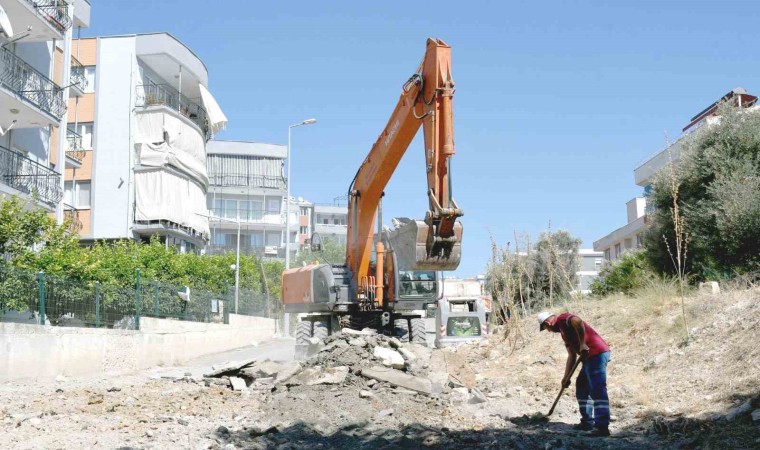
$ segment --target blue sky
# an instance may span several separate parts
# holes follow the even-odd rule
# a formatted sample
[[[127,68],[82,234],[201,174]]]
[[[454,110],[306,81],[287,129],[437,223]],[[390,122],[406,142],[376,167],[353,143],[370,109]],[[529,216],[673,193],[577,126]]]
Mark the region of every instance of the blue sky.
[[[567,230],[582,239],[584,248],[626,222],[625,202],[642,192],[633,182],[633,168],[638,162],[663,147],[666,134],[675,139],[690,117],[733,88],[741,86],[756,95],[760,60],[753,55],[760,42],[757,26],[760,10],[753,1],[526,1],[410,2],[310,1],[266,2],[262,1],[134,0],[129,2],[93,1],[91,26],[82,36],[168,31],[184,42],[208,65],[210,87],[231,122],[217,138],[286,144],[288,125],[315,116],[319,123],[293,131],[292,193],[316,202],[327,202],[345,193],[356,169],[384,127],[398,99],[401,86],[415,70],[424,53],[426,37],[438,37],[452,46],[453,74],[457,88],[454,101],[455,126],[454,197],[465,211],[463,257],[458,274],[468,276],[482,272],[490,257],[490,237],[500,245],[513,240],[513,232],[536,234],[548,227]],[[414,141],[385,192],[384,216],[423,217],[427,206],[421,137]]]

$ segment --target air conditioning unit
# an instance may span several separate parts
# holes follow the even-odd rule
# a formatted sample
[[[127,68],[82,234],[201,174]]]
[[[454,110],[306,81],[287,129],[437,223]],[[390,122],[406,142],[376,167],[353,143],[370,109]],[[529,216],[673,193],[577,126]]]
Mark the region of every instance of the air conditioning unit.
[[[264,250],[265,255],[272,255],[276,256],[278,252],[278,247],[276,246],[265,246],[265,252]]]

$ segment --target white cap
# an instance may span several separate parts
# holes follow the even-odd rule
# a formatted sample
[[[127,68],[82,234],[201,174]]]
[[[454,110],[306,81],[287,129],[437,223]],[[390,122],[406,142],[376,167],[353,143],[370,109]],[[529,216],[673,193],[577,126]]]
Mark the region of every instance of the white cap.
[[[547,319],[553,315],[551,312],[546,311],[539,313],[537,317],[539,324],[539,329],[541,329],[541,327],[546,320]]]

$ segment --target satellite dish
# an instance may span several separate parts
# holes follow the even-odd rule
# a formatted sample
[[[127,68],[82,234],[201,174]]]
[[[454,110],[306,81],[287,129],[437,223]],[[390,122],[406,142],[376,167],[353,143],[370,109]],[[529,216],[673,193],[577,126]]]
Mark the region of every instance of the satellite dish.
[[[9,19],[4,9],[0,5],[0,29],[3,34],[5,34],[8,39],[12,38],[13,34],[13,30]]]

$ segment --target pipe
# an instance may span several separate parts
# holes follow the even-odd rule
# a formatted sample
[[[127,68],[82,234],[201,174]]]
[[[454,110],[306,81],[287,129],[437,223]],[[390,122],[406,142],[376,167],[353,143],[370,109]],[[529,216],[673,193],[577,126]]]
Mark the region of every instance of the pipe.
[[[383,293],[384,288],[383,284],[384,276],[384,256],[385,252],[384,245],[380,240],[376,244],[376,284],[376,301],[379,303],[380,307],[384,307],[384,298]]]

